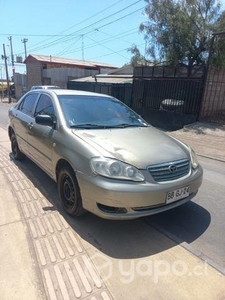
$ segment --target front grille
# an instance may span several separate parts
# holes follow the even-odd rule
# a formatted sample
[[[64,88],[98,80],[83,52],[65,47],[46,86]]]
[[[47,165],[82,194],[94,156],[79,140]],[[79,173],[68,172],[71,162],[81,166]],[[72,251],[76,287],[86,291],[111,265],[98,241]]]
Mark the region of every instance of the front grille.
[[[190,162],[187,158],[182,160],[174,161],[172,162],[154,165],[150,166],[147,168],[153,178],[156,182],[162,182],[174,180],[178,179],[188,174],[190,169]]]

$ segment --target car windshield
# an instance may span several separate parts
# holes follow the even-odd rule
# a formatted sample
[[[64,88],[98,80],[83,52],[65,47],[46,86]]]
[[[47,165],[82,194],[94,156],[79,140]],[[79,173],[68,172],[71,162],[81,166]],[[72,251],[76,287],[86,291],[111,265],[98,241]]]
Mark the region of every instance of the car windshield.
[[[109,128],[118,128],[148,126],[150,125],[145,121],[138,115],[128,107],[117,99],[110,97],[91,96],[81,95],[59,95],[58,97],[66,120],[69,127],[74,128],[100,129]]]

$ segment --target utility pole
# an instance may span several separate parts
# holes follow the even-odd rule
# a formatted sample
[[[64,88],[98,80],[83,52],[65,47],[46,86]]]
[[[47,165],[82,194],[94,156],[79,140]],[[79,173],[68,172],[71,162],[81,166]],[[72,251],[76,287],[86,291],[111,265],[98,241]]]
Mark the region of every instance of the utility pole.
[[[3,80],[2,76],[2,72],[3,68],[4,67],[0,66],[1,74],[1,85],[2,89],[1,94],[1,102],[3,98],[3,92],[4,94],[3,89],[3,83],[2,78]]]
[[[14,71],[14,58],[13,51],[12,40],[12,36],[8,37],[8,38],[10,42],[11,55],[12,67]]]
[[[24,43],[25,56],[25,60],[27,57],[27,53],[26,44],[28,41],[29,40],[25,38],[21,40],[22,42],[23,43]]]
[[[4,55],[2,55],[2,59],[6,60],[5,61],[6,76],[7,82],[8,98],[8,103],[12,103],[11,102],[10,87],[9,80],[8,72],[7,59],[5,48],[5,44],[3,44],[3,49]]]

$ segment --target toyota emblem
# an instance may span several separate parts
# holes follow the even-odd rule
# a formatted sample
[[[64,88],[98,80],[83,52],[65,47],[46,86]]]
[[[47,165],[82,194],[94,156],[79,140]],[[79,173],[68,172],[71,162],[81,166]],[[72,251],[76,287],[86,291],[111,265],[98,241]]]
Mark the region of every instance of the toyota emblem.
[[[174,165],[170,165],[169,167],[169,171],[172,173],[176,173],[177,171],[177,167]]]

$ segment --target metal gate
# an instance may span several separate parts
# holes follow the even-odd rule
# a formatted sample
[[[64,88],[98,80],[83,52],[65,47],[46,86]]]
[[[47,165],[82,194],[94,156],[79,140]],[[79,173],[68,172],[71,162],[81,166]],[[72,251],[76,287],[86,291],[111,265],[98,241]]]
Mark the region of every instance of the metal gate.
[[[133,87],[132,108],[151,124],[157,127],[164,128],[168,130],[174,130],[182,127],[187,124],[194,122],[198,119],[203,92],[203,88],[205,72],[205,67],[201,66],[193,66],[191,69],[185,66],[172,67],[168,66],[162,66],[158,67],[136,67],[134,70]]]
[[[225,124],[225,49],[225,32],[221,32],[213,35],[207,69],[208,69],[203,100],[199,120],[201,121],[212,122],[220,124]]]

